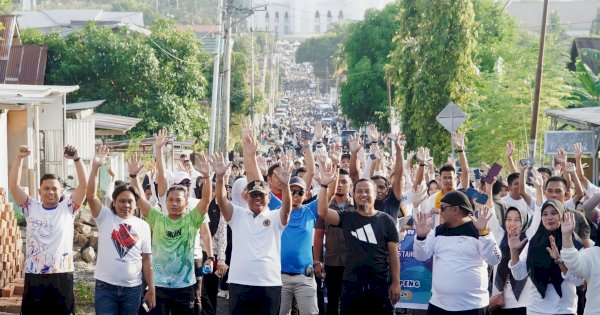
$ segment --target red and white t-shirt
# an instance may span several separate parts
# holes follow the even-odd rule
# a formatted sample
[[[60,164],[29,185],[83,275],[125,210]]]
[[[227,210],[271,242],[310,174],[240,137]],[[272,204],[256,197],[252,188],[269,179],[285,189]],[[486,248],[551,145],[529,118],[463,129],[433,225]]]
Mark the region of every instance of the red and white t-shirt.
[[[95,220],[98,224],[99,235],[98,240],[98,253],[94,277],[99,280],[116,286],[127,287],[132,287],[141,285],[142,281],[142,254],[151,254],[151,239],[150,228],[147,222],[135,216],[130,216],[126,219],[122,219],[106,207],[103,206],[98,216]]]
[[[40,201],[30,197],[20,206],[26,218],[27,224],[26,235],[25,272],[35,274],[57,273],[74,272],[72,251],[73,247],[74,218],[79,208],[72,200],[70,196],[52,208],[45,208]]]

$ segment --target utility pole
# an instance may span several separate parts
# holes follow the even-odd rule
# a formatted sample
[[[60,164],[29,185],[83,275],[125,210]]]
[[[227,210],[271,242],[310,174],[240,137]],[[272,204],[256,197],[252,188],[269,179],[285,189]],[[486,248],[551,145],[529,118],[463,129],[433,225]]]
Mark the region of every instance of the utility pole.
[[[224,15],[223,10],[223,0],[220,0],[218,10],[220,14],[219,25],[219,36],[216,42],[216,53],[214,57],[213,74],[211,109],[210,125],[209,154],[213,154],[217,145],[219,136],[220,124],[219,114],[220,109],[219,102],[221,93],[220,86],[221,81],[220,68],[221,55],[223,50],[221,37],[223,30],[222,28]]]
[[[544,0],[542,20],[540,39],[540,44],[539,51],[537,68],[536,73],[536,78],[534,96],[533,105],[532,120],[530,138],[529,158],[534,158],[535,156],[536,139],[538,118],[539,112],[539,105],[541,89],[543,69],[544,48],[545,44],[546,24],[547,18],[548,4],[548,0]]]
[[[231,71],[231,60],[233,45],[233,40],[231,36],[233,21],[233,0],[227,0],[227,4],[225,9],[224,30],[224,43],[223,66],[223,78],[221,100],[222,98],[222,116],[220,120],[221,124],[219,127],[220,131],[219,144],[217,150],[223,153],[227,153],[227,148],[229,132],[230,108],[230,93]]]
[[[250,18],[250,23],[251,57],[251,113],[250,111],[251,116],[251,120],[254,124],[255,99],[255,72],[254,37],[254,25],[253,21],[254,19],[252,15]],[[250,6],[252,9],[252,0],[250,0]]]

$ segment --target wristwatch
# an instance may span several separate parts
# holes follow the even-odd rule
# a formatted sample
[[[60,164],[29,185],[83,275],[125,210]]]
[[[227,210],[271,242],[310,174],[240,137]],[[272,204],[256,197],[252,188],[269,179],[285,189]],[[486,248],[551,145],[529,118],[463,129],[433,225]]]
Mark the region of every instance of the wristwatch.
[[[322,265],[322,262],[320,261],[314,261],[313,264],[313,266],[318,264],[321,265]]]
[[[207,257],[207,260],[210,260],[214,262],[215,261],[215,257],[214,256],[211,256]]]
[[[564,262],[560,257],[554,261],[556,264],[563,264]]]
[[[479,235],[481,236],[485,236],[489,234],[490,232],[490,228],[487,228],[481,231],[479,231]]]

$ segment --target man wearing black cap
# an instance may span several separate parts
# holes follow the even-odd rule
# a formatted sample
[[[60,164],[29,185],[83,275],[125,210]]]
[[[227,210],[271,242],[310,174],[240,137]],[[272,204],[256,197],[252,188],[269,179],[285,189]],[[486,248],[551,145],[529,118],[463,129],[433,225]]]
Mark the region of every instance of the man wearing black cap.
[[[441,217],[444,223],[431,230],[432,224],[423,212],[417,213],[416,232],[417,236],[414,242],[414,257],[418,260],[424,261],[433,256],[432,295],[428,309],[428,314],[469,314],[477,315],[486,313],[484,308],[489,304],[489,294],[487,289],[488,277],[487,264],[494,265],[500,263],[501,255],[495,240],[488,227],[488,222],[493,212],[484,206],[480,208],[478,219],[472,218],[473,209],[470,202],[465,194],[459,191],[452,191],[444,195],[440,203]]]
[[[244,160],[247,167],[247,176],[248,182],[246,196],[248,207],[235,207],[227,197],[224,185],[224,175],[231,164],[226,164],[222,154],[218,153],[213,156],[216,181],[216,198],[223,217],[228,223],[232,231],[232,250],[229,276],[230,314],[261,314],[278,315],[280,310],[282,285],[281,278],[281,234],[288,223],[292,201],[289,185],[291,166],[285,155],[281,158],[281,165],[274,173],[282,188],[282,206],[280,210],[269,211],[270,188],[268,183],[262,180],[256,161],[256,141],[246,127],[243,131],[243,150]]]
[[[291,310],[293,297],[297,302],[300,314],[318,314],[317,297],[317,287],[314,278],[312,250],[313,234],[313,227],[318,217],[317,208],[317,199],[306,205],[302,204],[307,195],[307,185],[301,177],[295,176],[290,179],[290,188],[292,196],[292,209],[289,222],[283,232],[281,239],[281,273],[282,281],[281,314],[286,314]]]

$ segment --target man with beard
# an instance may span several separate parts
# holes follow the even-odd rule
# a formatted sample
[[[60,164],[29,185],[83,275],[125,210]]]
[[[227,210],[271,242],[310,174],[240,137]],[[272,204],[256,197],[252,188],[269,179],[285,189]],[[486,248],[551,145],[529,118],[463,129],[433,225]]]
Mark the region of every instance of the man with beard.
[[[376,184],[376,198],[374,206],[376,210],[385,212],[391,216],[395,224],[397,224],[398,214],[400,208],[400,204],[402,200],[403,182],[404,149],[404,145],[399,142],[404,137],[399,135],[398,140],[393,141],[396,149],[396,159],[393,180],[391,187],[390,186],[388,180],[385,176],[377,175],[370,178]],[[358,137],[352,137],[350,140],[350,149],[353,155],[357,155],[362,146]],[[356,162],[358,158],[350,158],[355,163],[350,163],[350,174],[359,174]],[[377,144],[378,134],[376,129],[374,130],[370,130],[370,136],[374,144]]]
[[[343,278],[343,285],[340,309],[340,314],[393,314],[393,306],[400,297],[400,265],[398,253],[398,233],[392,219],[389,215],[374,208],[376,189],[375,183],[368,179],[360,179],[355,184],[353,192],[357,211],[337,211],[328,207],[327,196],[327,189],[335,180],[335,167],[327,165],[321,168],[320,183],[322,187],[318,199],[318,212],[327,224],[338,226],[343,229],[346,246],[344,253],[345,259],[345,266]]]
[[[313,246],[314,267],[315,273],[318,279],[325,279],[328,300],[327,307],[327,314],[333,315],[337,315],[339,310],[339,301],[342,290],[342,280],[344,272],[344,259],[343,254],[346,248],[343,230],[339,227],[326,224],[324,220],[320,217],[315,224],[315,232]],[[338,172],[335,195],[333,199],[329,204],[329,208],[338,211],[355,211],[353,200],[350,197],[350,188],[352,184],[348,170],[341,168]],[[323,247],[324,235],[326,242],[327,255],[323,261]],[[326,191],[329,189],[321,189],[321,191]]]

